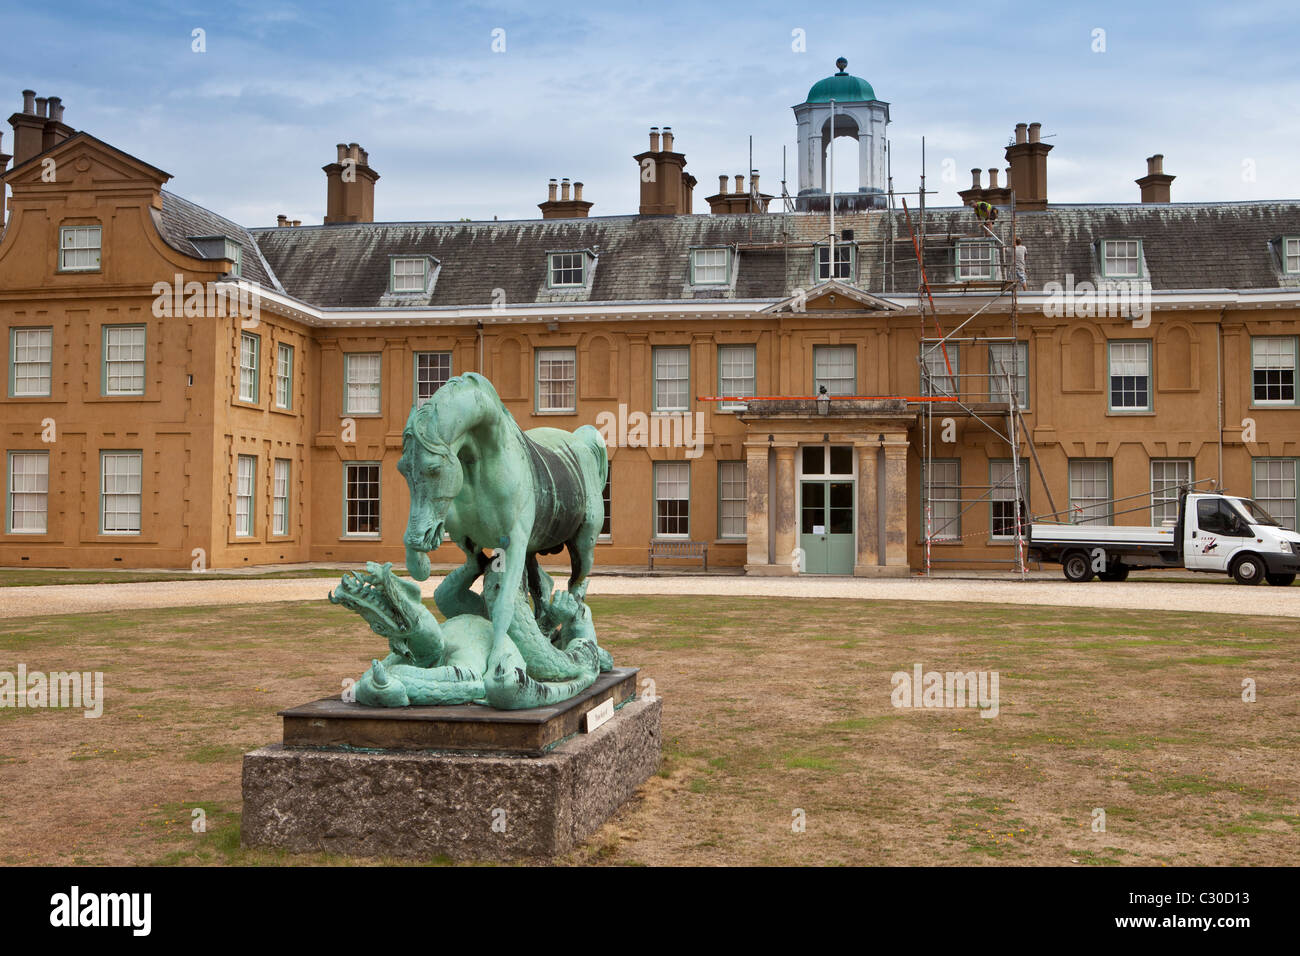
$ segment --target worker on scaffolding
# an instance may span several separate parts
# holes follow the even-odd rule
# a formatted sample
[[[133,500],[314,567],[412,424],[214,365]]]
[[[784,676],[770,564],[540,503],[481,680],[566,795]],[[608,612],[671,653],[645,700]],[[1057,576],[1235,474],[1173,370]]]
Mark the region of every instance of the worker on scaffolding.
[[[1014,272],[1016,283],[1020,285],[1022,291],[1027,291],[1027,272],[1026,267],[1027,251],[1020,237],[1018,235],[1014,241]]]
[[[973,207],[976,215],[981,224],[983,231],[1001,246],[1003,244],[999,237],[995,234],[992,227],[997,222],[998,214],[997,208],[985,201],[978,201]]]

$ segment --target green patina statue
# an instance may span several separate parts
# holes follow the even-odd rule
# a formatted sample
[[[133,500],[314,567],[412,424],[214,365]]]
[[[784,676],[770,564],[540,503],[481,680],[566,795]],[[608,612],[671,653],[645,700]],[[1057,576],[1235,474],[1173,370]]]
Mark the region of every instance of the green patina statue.
[[[472,372],[449,379],[425,404],[412,411],[403,434],[403,452],[398,465],[410,488],[411,508],[404,541],[411,581],[394,576],[391,564],[368,563],[365,572],[348,572],[329,600],[359,612],[374,632],[388,640],[391,654],[371,667],[353,687],[357,702],[372,706],[482,702],[500,709],[522,709],[557,703],[581,692],[612,666],[612,659],[598,644],[585,596],[595,543],[604,520],[603,490],[609,465],[602,436],[589,424],[571,432],[545,427],[522,432],[486,378]],[[421,601],[419,584],[431,574],[428,552],[440,546],[444,529],[467,559],[438,586],[433,600],[447,619],[441,624]],[[567,591],[557,591],[535,556],[569,550],[572,568]],[[482,577],[482,594],[471,588]]]

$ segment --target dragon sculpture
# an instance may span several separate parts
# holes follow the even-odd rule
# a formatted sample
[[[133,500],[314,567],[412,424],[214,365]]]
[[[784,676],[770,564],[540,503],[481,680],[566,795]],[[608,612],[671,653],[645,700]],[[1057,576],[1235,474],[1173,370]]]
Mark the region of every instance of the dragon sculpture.
[[[581,692],[612,666],[612,659],[598,644],[584,594],[604,513],[603,493],[609,464],[602,436],[589,424],[571,432],[550,428],[521,430],[487,379],[473,372],[452,378],[408,417],[398,468],[410,488],[411,508],[404,540],[411,581],[394,575],[391,564],[368,562],[365,571],[348,572],[328,599],[361,614],[374,632],[389,641],[390,654],[374,663],[353,687],[357,702],[371,706],[484,703],[499,709],[522,709],[557,703]],[[419,583],[430,576],[429,552],[441,544],[444,529],[466,558],[436,589],[434,602],[447,620],[440,623],[422,602]],[[558,591],[535,557],[568,548],[572,568],[567,591]],[[482,594],[471,588],[482,577]]]

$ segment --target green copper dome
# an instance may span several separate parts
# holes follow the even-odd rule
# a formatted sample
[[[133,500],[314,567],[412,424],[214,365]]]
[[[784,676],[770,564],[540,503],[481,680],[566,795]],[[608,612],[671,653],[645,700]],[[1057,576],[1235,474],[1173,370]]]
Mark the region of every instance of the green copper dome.
[[[842,57],[835,62],[839,72],[816,83],[810,90],[805,102],[810,103],[828,102],[833,99],[838,103],[849,102],[874,101],[876,97],[873,88],[866,80],[846,73],[847,60]]]

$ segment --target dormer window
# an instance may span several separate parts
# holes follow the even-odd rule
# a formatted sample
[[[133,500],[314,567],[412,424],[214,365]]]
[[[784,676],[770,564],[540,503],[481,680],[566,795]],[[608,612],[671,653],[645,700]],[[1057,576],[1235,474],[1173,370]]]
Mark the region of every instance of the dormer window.
[[[726,285],[730,280],[730,249],[725,248],[702,248],[692,250],[691,271],[691,285]]]
[[[1300,236],[1289,236],[1282,239],[1283,264],[1285,273],[1289,275],[1300,275]]]
[[[228,260],[233,264],[230,274],[237,277],[242,274],[242,244],[226,235],[214,235],[210,236],[189,237],[189,240],[203,259],[223,259]]]
[[[409,293],[422,294],[427,293],[429,286],[429,272],[430,260],[426,257],[391,257],[390,262],[390,293]]]
[[[233,264],[231,275],[238,277],[242,275],[242,245],[228,238],[225,242],[225,253],[224,258],[229,259]]]
[[[956,275],[957,280],[991,280],[996,278],[996,267],[997,263],[992,242],[975,241],[971,242],[959,242],[957,246]]]
[[[848,242],[835,244],[835,272],[832,277],[830,266],[830,248],[829,244],[817,246],[817,281],[826,281],[832,279],[853,281],[854,255],[854,246]]]
[[[1102,245],[1102,275],[1107,278],[1137,278],[1141,276],[1141,240],[1103,240]]]
[[[60,228],[60,245],[59,270],[65,272],[91,272],[100,270],[102,229],[98,224],[86,226],[69,226]]]
[[[553,252],[548,255],[548,286],[552,288],[581,287],[586,285],[586,252]]]

